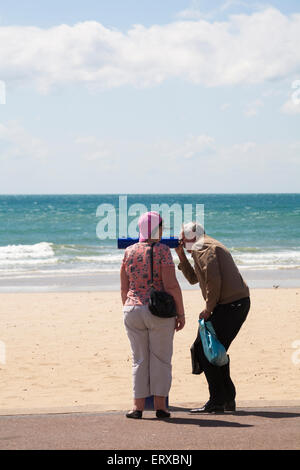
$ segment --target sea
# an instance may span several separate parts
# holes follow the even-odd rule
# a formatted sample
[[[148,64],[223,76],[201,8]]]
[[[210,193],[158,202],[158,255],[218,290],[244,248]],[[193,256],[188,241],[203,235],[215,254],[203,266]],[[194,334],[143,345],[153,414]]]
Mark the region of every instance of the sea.
[[[0,195],[0,292],[72,291],[85,290],[119,290],[119,271],[124,253],[117,245],[118,235],[124,236],[124,219],[131,230],[141,212],[158,207],[164,208],[163,216],[169,211],[170,216],[165,227],[169,234],[178,236],[178,221],[171,211],[175,207],[192,220],[196,217],[198,207],[203,207],[203,221],[206,233],[226,245],[245,279],[251,287],[300,287],[300,193],[294,194],[153,194],[31,195]],[[178,270],[178,278],[184,288],[199,288],[189,285]],[[176,253],[172,250],[175,265],[179,262]]]

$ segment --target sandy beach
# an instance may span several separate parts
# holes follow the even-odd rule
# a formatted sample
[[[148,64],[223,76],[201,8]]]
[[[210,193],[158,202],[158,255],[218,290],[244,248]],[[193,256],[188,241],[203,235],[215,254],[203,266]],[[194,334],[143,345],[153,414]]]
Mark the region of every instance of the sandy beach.
[[[121,305],[119,292],[92,292],[0,293],[1,317],[0,344],[0,373],[1,377],[0,414],[73,411],[98,411],[125,410],[131,408],[131,353],[128,340],[123,326]],[[300,288],[251,289],[252,306],[247,320],[230,349],[232,377],[236,385],[238,406],[254,403],[277,405],[284,404],[300,404],[300,319]],[[204,375],[196,376],[191,374],[190,347],[196,336],[198,313],[202,310],[204,303],[199,290],[183,291],[187,320],[186,327],[175,335],[173,363],[173,381],[169,399],[170,405],[175,406],[204,403],[207,399],[207,387]]]

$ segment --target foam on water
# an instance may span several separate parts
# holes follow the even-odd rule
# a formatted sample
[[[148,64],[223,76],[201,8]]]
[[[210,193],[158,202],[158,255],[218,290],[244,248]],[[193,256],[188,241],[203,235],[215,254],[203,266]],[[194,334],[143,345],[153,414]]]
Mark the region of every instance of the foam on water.
[[[0,261],[4,260],[15,260],[31,258],[38,259],[43,258],[47,258],[55,255],[52,247],[52,243],[41,242],[36,244],[30,245],[14,245],[0,246]]]
[[[0,196],[0,278],[3,286],[5,279],[31,278],[38,277],[50,278],[68,276],[74,280],[76,276],[103,273],[118,273],[125,251],[117,249],[117,240],[98,240],[96,228],[100,218],[96,216],[98,204],[107,203],[117,207],[119,195],[64,195],[18,196]],[[251,275],[254,271],[267,272],[273,271],[291,273],[298,270],[300,280],[300,194],[281,194],[223,195],[219,194],[203,195],[199,194],[151,195],[128,195],[128,205],[141,202],[151,211],[151,204],[190,204],[204,204],[205,214],[205,228],[208,234],[225,244],[229,249],[239,268]],[[180,261],[172,248],[172,253],[175,265]]]

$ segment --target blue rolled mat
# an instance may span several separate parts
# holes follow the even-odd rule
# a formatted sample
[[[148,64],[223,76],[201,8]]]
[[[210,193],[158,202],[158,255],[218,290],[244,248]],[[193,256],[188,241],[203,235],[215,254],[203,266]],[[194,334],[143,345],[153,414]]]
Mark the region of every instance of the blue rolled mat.
[[[131,245],[132,245],[138,242],[140,240],[137,238],[118,238],[118,249],[124,249]],[[175,248],[177,247],[179,243],[179,239],[175,237],[172,237],[168,238],[162,238],[159,242],[165,244],[171,248]]]

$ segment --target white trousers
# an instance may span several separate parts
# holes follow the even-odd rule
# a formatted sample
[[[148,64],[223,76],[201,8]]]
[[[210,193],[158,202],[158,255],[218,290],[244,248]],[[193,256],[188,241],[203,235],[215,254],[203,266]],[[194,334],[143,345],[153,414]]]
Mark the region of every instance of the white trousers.
[[[175,329],[175,318],[162,318],[154,316],[149,310],[147,305],[123,306],[125,328],[131,345],[133,365],[133,394],[134,398],[144,398],[152,395],[161,396],[168,396],[171,385],[172,377],[172,369],[171,362],[173,350],[173,341]]]

